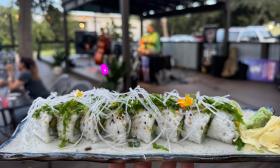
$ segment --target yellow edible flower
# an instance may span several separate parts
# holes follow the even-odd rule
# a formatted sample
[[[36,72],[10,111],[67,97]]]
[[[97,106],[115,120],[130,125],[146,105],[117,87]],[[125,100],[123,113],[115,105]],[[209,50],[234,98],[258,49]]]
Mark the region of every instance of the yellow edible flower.
[[[181,108],[185,108],[193,105],[193,100],[194,102],[193,98],[192,98],[188,95],[186,95],[185,98],[180,99],[179,98],[177,102]]]
[[[80,98],[84,96],[84,92],[79,90],[77,90],[74,92],[74,96],[78,98]]]

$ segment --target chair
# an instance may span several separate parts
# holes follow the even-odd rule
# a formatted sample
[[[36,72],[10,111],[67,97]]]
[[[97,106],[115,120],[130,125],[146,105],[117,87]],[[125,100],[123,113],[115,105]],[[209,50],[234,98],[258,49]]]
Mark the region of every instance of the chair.
[[[69,91],[71,92],[71,91],[75,90],[79,89],[77,90],[86,91],[92,89],[93,87],[91,83],[87,81],[83,80],[84,81],[80,81],[74,84]]]
[[[60,76],[54,83],[50,90],[52,92],[57,92],[58,95],[61,95],[66,94],[70,92],[69,88],[71,88],[71,82],[72,82],[69,76],[70,75],[64,74]]]

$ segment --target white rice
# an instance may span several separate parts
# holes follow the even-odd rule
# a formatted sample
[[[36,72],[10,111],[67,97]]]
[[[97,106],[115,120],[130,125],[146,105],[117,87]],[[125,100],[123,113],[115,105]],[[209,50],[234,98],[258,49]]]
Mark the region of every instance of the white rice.
[[[203,141],[204,140],[207,129],[207,125],[208,125],[210,119],[210,115],[206,113],[200,113],[196,111],[187,111],[185,115],[184,124],[184,129],[182,132],[182,134],[183,138],[196,143],[201,144]]]
[[[238,138],[239,134],[238,135],[237,129],[233,120],[233,117],[229,114],[225,112],[221,111],[218,111],[215,115],[213,119],[210,124],[207,135],[208,137],[230,144],[232,144],[233,141]]]
[[[148,143],[152,141],[153,139],[152,135],[153,127],[155,123],[155,119],[151,114],[146,111],[141,111],[132,118],[132,126],[131,135],[136,138],[143,141],[143,142]]]
[[[35,135],[39,138],[46,143],[50,143],[55,138],[54,133],[51,129],[50,127],[50,123],[53,117],[45,112],[41,112],[40,117],[37,119],[31,118],[31,123],[32,121],[33,128],[32,130]]]
[[[97,142],[99,139],[99,138],[96,132],[96,129],[98,129],[97,120],[94,115],[90,115],[89,111],[83,118],[82,118],[80,127],[83,137],[87,140],[91,141],[93,143]]]
[[[162,120],[157,120],[158,124],[158,134],[162,133],[161,136],[163,139],[167,139],[169,141],[173,142],[177,142],[179,139],[178,128],[182,119],[183,119],[183,115],[181,110],[174,112],[169,111],[171,110],[166,109],[162,111],[162,114],[164,119]]]
[[[127,129],[128,123],[124,116],[117,116],[116,114],[112,114],[112,116],[108,119],[106,121],[105,127],[106,137],[110,139],[114,142],[119,143],[125,143],[127,140]]]
[[[63,121],[62,117],[58,117],[57,127],[58,135],[58,136],[62,138],[63,137],[65,137],[69,142],[73,143],[77,142],[78,138],[79,140],[80,134],[76,131],[75,130],[75,125],[78,119],[79,119],[79,115],[75,114],[73,114],[70,119],[69,124],[67,125],[65,134],[63,134],[64,124],[63,126]]]

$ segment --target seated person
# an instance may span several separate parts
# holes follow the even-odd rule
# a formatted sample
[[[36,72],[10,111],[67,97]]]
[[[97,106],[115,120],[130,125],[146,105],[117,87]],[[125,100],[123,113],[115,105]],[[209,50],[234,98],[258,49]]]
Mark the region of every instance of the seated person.
[[[148,56],[152,55],[159,54],[161,49],[160,42],[160,38],[159,34],[155,31],[154,26],[151,24],[147,26],[147,34],[144,35],[139,42],[138,54],[141,56]]]
[[[39,76],[39,73],[36,64],[33,59],[29,58],[20,58],[19,63],[17,64],[19,72],[19,76],[17,80],[14,78],[15,74],[13,65],[9,63],[6,67],[6,68],[8,75],[8,80],[6,84],[9,88],[11,92],[16,91],[28,91],[31,98],[36,99],[37,97],[41,97],[45,98],[49,96],[49,92],[45,87],[42,82]]]

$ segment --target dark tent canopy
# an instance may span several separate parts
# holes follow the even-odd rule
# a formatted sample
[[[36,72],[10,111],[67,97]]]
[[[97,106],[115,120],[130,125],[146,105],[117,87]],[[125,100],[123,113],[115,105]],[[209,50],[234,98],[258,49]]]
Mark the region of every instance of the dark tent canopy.
[[[223,9],[224,5],[224,1],[218,0],[130,0],[130,9],[129,13],[135,15],[145,18],[154,18],[166,16],[170,16],[184,14],[188,13],[203,12],[216,10]],[[83,11],[91,11],[105,13],[120,13],[120,5],[119,0],[62,0],[62,5],[66,11],[74,10]]]

